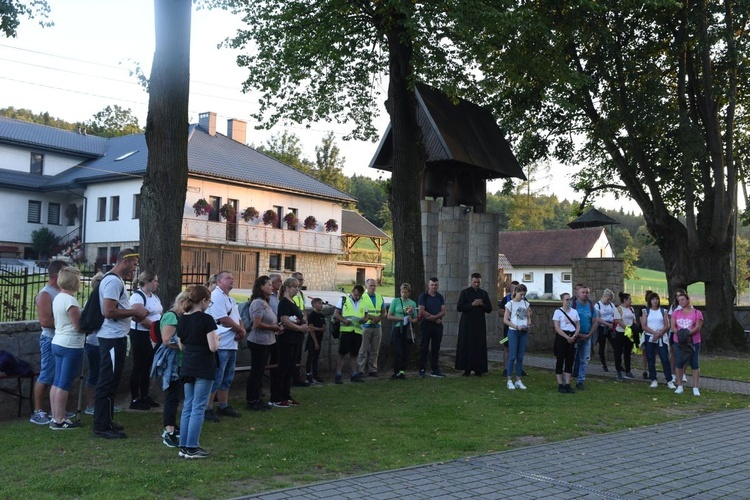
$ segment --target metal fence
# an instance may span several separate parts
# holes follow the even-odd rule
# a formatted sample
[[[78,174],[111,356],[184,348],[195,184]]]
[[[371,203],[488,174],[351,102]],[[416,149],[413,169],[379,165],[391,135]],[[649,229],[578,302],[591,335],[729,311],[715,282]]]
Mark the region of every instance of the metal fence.
[[[46,285],[49,277],[46,269],[35,268],[31,269],[25,266],[0,266],[0,322],[24,321],[37,319],[37,315],[35,299],[40,290]],[[210,265],[204,266],[186,266],[182,268],[182,282],[183,286],[194,284],[204,284],[210,275]],[[78,266],[81,271],[82,279],[82,285],[75,296],[81,306],[87,301],[92,289],[91,284],[91,278],[99,271],[93,266]],[[134,286],[134,282],[125,282],[127,293],[132,293]]]

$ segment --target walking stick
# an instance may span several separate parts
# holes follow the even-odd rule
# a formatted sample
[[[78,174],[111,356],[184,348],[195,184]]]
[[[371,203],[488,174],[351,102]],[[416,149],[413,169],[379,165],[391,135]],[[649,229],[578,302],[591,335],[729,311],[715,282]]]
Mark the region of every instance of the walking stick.
[[[76,421],[81,422],[82,404],[84,389],[84,374],[85,364],[83,361],[82,364],[79,382],[79,386],[78,401],[76,413]]]

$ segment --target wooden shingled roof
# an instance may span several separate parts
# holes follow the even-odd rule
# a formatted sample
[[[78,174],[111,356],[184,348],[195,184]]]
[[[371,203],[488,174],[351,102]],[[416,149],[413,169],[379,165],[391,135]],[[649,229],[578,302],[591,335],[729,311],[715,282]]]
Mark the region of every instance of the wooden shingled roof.
[[[342,209],[342,218],[341,233],[347,235],[360,236],[390,240],[390,237],[384,232],[360,214],[352,210]]]
[[[570,229],[535,231],[504,231],[499,233],[499,253],[504,254],[515,268],[526,266],[570,266],[572,258],[586,258],[588,254],[603,232],[604,228],[589,228],[587,229]]]

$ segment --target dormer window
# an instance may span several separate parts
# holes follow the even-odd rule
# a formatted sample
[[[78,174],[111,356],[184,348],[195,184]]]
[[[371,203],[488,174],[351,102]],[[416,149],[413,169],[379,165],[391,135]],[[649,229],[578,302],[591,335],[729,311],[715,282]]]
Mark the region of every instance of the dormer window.
[[[30,173],[36,175],[43,175],[44,158],[43,154],[31,152],[30,155]]]

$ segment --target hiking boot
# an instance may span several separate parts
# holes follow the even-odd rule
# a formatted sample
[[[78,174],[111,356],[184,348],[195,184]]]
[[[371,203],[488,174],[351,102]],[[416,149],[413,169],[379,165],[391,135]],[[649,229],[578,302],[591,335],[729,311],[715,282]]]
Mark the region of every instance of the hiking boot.
[[[585,390],[584,383],[582,382],[577,382],[576,385],[576,389],[581,390]]]
[[[635,379],[635,376],[631,373],[633,372],[627,371],[629,372],[625,372],[624,377],[627,379],[631,379],[631,380]]]
[[[49,425],[51,421],[50,417],[45,411],[41,410],[37,410],[31,415],[29,422],[38,425]]]
[[[151,409],[151,405],[144,399],[133,399],[129,405],[129,409],[134,410],[142,411],[146,411]]]
[[[75,429],[81,427],[81,422],[73,422],[66,418],[60,423],[58,423],[53,420],[50,422],[49,427],[52,430],[64,430]]]
[[[179,439],[174,431],[170,433],[164,430],[162,434],[162,441],[164,445],[170,448],[175,448],[179,446]]]
[[[566,391],[563,384],[558,384],[558,392],[562,394],[566,393]]]
[[[237,412],[230,406],[226,406],[225,408],[221,408],[221,406],[218,410],[218,415],[221,416],[225,416],[234,418],[238,418],[242,415],[241,414]]]
[[[570,385],[571,384],[566,384],[564,387],[566,393],[572,394],[576,393],[575,392]]]
[[[445,378],[445,377],[444,373],[440,370],[438,369],[437,371],[433,371],[431,374],[431,377],[438,378]]]
[[[216,423],[220,422],[220,420],[218,416],[214,411],[215,410],[211,409],[205,411],[205,415],[204,419],[207,421],[218,422]]]
[[[335,376],[335,384],[339,385],[343,384],[342,375],[338,374],[336,375]]]
[[[425,369],[420,369],[418,373],[418,377],[420,378],[424,378],[426,377],[426,373]]]
[[[617,371],[616,380],[620,382],[624,381],[623,373],[621,371]]]
[[[187,459],[197,459],[206,458],[209,456],[209,452],[206,451],[199,447],[195,447],[193,448],[181,448],[178,454],[181,457]]]

